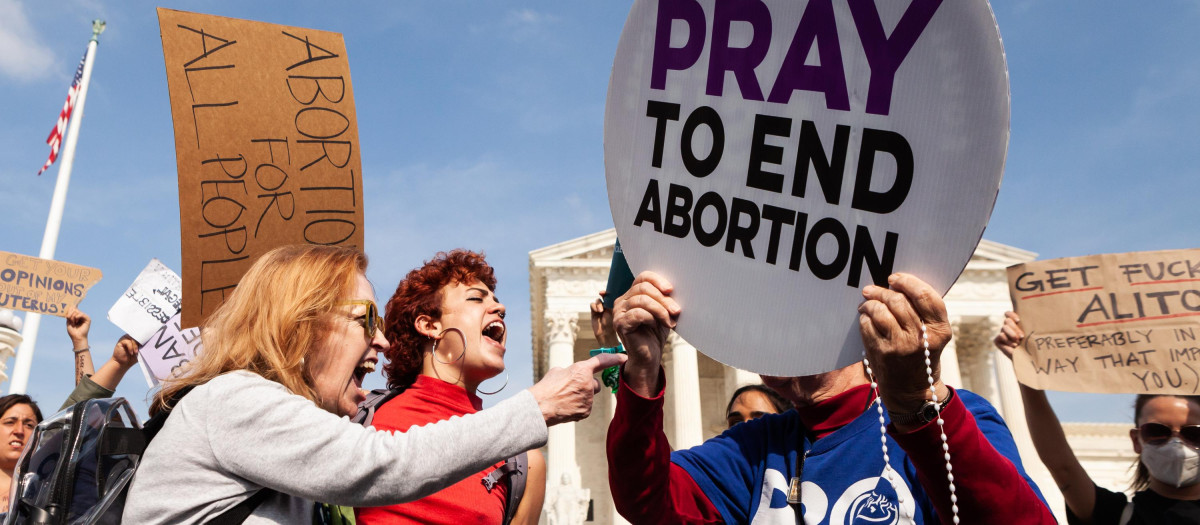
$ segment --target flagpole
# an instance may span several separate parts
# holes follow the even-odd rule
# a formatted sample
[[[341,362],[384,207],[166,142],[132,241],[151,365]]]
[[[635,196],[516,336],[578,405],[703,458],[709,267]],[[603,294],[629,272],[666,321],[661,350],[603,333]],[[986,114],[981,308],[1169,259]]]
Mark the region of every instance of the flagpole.
[[[79,90],[63,145],[63,153],[39,256],[43,259],[53,259],[55,253],[67,191],[72,170],[75,150],[84,109],[99,36],[104,30],[106,25],[103,20],[94,20],[92,24],[93,34],[89,43]],[[22,335],[24,339],[20,346],[15,360],[9,393],[22,393],[26,392],[39,327],[41,314],[30,312],[26,316]]]

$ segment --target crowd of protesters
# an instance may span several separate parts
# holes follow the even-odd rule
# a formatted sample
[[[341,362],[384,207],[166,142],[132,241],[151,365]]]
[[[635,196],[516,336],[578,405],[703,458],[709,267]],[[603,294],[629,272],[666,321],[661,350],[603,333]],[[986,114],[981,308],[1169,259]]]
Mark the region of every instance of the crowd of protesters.
[[[507,328],[493,270],[481,254],[460,249],[438,254],[403,278],[382,312],[366,275],[367,257],[357,250],[336,247],[294,246],[275,249],[257,260],[231,295],[202,325],[203,350],[180,377],[166,380],[153,399],[151,411],[166,418],[133,477],[124,508],[124,523],[206,523],[243,515],[244,523],[538,523],[545,494],[545,461],[537,449],[547,443],[548,427],[588,417],[599,386],[595,373],[619,364],[615,414],[609,427],[606,448],[611,491],[618,512],[632,523],[1054,523],[1053,514],[1025,469],[1004,420],[984,398],[939,380],[939,355],[951,338],[948,314],[941,296],[916,276],[895,273],[886,286],[866,286],[858,312],[865,360],[827,373],[801,377],[763,377],[764,384],[742,386],[726,407],[727,431],[693,448],[673,451],[663,430],[663,349],[682,311],[668,279],[646,271],[607,309],[599,299],[591,308],[597,343],[623,348],[545,374],[538,383],[484,410],[480,398],[505,371]],[[1022,386],[1026,416],[1038,455],[1064,495],[1070,524],[1200,523],[1200,397],[1138,396],[1130,439],[1138,458],[1133,498],[1096,486],[1075,457],[1043,392]],[[137,363],[138,343],[124,335],[99,370],[91,365],[88,315],[73,309],[65,318],[76,359],[75,390],[62,406],[112,395],[123,375]],[[0,506],[7,510],[14,468],[43,414],[28,395],[0,397],[0,431],[7,439],[0,455]],[[1008,356],[1025,336],[1011,311],[994,344]],[[371,394],[362,389],[363,379],[381,364],[388,388]]]

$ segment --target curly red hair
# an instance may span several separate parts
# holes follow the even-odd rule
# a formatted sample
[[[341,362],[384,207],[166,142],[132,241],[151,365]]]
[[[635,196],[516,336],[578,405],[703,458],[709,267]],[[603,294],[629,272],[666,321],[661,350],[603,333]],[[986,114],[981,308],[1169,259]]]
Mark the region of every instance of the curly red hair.
[[[458,283],[467,284],[477,281],[482,283],[494,292],[496,284],[493,268],[487,264],[484,254],[462,249],[456,249],[449,252],[439,252],[421,267],[410,271],[398,285],[395,292],[386,305],[384,332],[391,345],[384,353],[389,362],[382,368],[390,388],[403,388],[412,384],[421,370],[423,358],[423,345],[430,339],[416,330],[415,321],[419,316],[425,315],[438,320],[442,314],[443,288]]]

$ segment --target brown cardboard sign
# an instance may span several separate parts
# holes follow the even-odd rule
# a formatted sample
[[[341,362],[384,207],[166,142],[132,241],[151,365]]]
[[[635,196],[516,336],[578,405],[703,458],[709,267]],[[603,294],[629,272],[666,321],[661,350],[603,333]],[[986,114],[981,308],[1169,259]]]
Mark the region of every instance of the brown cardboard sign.
[[[1027,338],[1012,358],[1017,377],[1023,383],[1035,388],[1098,393],[1128,393],[1197,394],[1200,388],[1200,249],[1109,254],[1058,259],[1014,265],[1007,270],[1010,293]]]
[[[102,272],[98,269],[62,262],[0,251],[0,308],[14,309],[63,317],[70,308],[79,304],[90,288],[101,280]]]
[[[223,301],[257,257],[275,247],[293,244],[313,244],[364,247],[360,154],[350,72],[343,37],[336,33],[158,8],[174,126],[180,203],[183,285],[183,327],[199,326]]]

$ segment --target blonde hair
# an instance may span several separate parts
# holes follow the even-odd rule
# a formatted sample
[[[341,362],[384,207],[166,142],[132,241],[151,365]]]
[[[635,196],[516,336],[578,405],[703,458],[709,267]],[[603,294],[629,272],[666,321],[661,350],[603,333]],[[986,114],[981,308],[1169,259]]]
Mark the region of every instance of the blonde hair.
[[[328,315],[352,290],[356,274],[365,272],[367,261],[365,254],[355,249],[333,246],[296,245],[277,248],[261,256],[244,275],[236,288],[208,318],[201,328],[203,348],[181,377],[167,380],[156,394],[151,409],[152,414],[170,407],[171,399],[182,389],[203,384],[216,377],[231,371],[246,370],[283,385],[290,391],[321,405],[313,386],[313,379],[305,368],[305,356],[318,349],[329,332]]]

